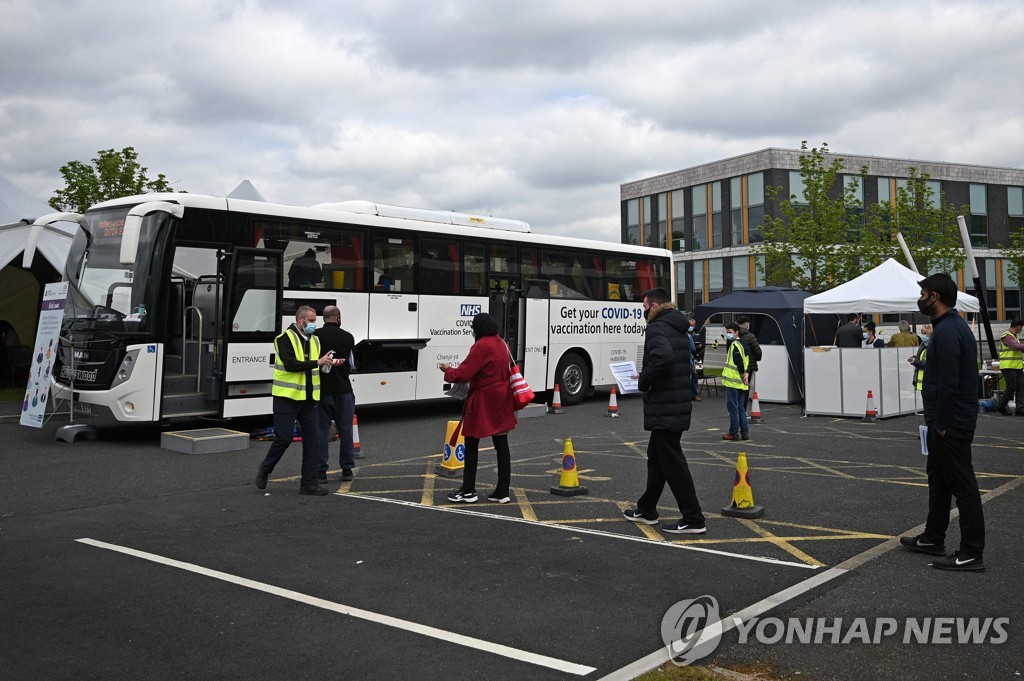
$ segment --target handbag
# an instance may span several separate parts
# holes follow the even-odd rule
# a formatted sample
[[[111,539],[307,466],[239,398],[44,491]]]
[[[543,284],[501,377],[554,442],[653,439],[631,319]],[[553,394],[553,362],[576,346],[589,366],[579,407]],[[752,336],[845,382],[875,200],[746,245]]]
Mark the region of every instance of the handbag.
[[[517,411],[521,410],[531,403],[535,397],[535,393],[526,382],[510,351],[509,350],[510,362],[510,389],[513,400],[514,408]]]
[[[444,392],[447,396],[459,399],[466,399],[469,391],[469,382],[459,382],[455,383],[452,383],[449,388],[445,389]]]

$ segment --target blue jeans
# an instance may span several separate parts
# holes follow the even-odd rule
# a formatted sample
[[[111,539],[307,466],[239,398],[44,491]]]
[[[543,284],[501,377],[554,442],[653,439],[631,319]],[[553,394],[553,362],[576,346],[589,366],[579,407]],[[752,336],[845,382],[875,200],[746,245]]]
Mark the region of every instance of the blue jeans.
[[[319,411],[319,473],[326,474],[329,467],[329,438],[330,426],[332,422],[336,424],[338,430],[340,449],[340,465],[342,470],[355,468],[353,434],[352,430],[355,405],[353,392],[339,395],[322,395]]]
[[[697,369],[692,363],[690,368],[691,376],[691,397],[699,397],[699,375]]]
[[[729,434],[734,435],[741,433],[747,433],[749,429],[748,421],[744,403],[748,391],[732,388],[726,388],[726,394],[727,404],[730,420]]]

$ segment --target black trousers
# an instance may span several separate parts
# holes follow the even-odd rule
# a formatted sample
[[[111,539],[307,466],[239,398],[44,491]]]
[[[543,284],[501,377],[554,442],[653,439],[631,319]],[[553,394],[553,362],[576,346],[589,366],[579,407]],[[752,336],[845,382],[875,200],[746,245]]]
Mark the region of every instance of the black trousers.
[[[949,523],[952,497],[956,497],[961,534],[960,551],[969,557],[982,559],[985,541],[984,517],[979,490],[972,464],[971,445],[974,433],[948,428],[945,437],[940,436],[933,427],[928,427],[927,442],[929,453],[926,469],[929,485],[929,510],[926,524],[925,535],[928,540],[943,544]]]
[[[495,448],[497,458],[498,480],[495,490],[497,496],[508,496],[510,483],[510,451],[507,432],[506,434],[495,435],[491,438]],[[476,477],[478,465],[480,439],[466,436],[465,441],[465,455],[463,476],[462,491],[467,492],[475,491]]]
[[[1015,412],[1018,414],[1024,414],[1024,370],[1018,369],[1000,369],[1004,378],[1006,388],[1000,398],[998,405],[1000,409],[1005,409],[1011,399],[1015,399]]]
[[[675,497],[683,520],[688,523],[703,524],[705,519],[702,513],[688,466],[681,449],[681,431],[653,430],[650,435],[647,452],[647,488],[637,503],[638,510],[651,517],[658,517],[657,506],[666,482]]]
[[[311,400],[298,401],[282,397],[273,396],[273,412],[275,437],[265,458],[261,464],[261,471],[267,475],[271,473],[293,440],[293,423],[298,420],[302,433],[302,449],[301,486],[317,486],[319,461],[317,401]]]

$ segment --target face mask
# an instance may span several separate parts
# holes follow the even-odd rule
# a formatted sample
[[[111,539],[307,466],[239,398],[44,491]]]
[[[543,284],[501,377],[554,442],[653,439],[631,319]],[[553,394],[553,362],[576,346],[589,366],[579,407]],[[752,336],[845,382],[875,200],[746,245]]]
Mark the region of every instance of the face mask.
[[[929,336],[927,335],[922,334],[921,337],[921,339],[923,343],[927,343],[929,339]]]
[[[917,304],[918,308],[921,313],[926,315],[931,316],[932,305],[927,298],[923,299],[918,299]]]
[[[645,308],[643,314],[644,319],[649,321],[649,316],[651,308]]]
[[[862,335],[863,339],[866,340],[870,337],[869,336],[868,332],[863,332]]]
[[[689,333],[693,333],[695,329],[695,327],[691,325],[690,327],[689,325],[688,331]]]
[[[307,322],[303,328],[305,334],[310,335],[314,333],[317,327],[315,323],[311,323]]]
[[[730,341],[734,340],[735,336],[736,335],[732,332],[728,332],[726,335],[726,339]]]

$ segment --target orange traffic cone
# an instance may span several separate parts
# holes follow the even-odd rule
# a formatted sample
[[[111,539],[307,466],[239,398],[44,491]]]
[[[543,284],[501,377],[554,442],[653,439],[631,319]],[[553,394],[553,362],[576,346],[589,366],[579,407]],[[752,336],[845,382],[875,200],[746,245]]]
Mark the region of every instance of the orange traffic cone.
[[[608,409],[606,416],[616,418],[620,416],[618,410],[616,394],[616,389],[613,385],[611,388],[609,400]]]
[[[867,399],[865,415],[861,421],[876,422],[878,418],[878,414],[876,409],[873,395],[873,391],[869,389],[867,395]]]
[[[361,452],[361,448],[358,427],[358,420],[356,415],[353,415],[353,421],[352,432],[353,440],[354,458],[360,459],[365,457]]]
[[[555,384],[552,401],[547,409],[547,413],[560,414],[564,411],[561,404],[560,397],[560,389],[559,384]]]
[[[759,401],[757,392],[755,391],[752,398],[751,412],[749,418],[749,422],[758,424],[763,423],[763,418],[760,409]]]

